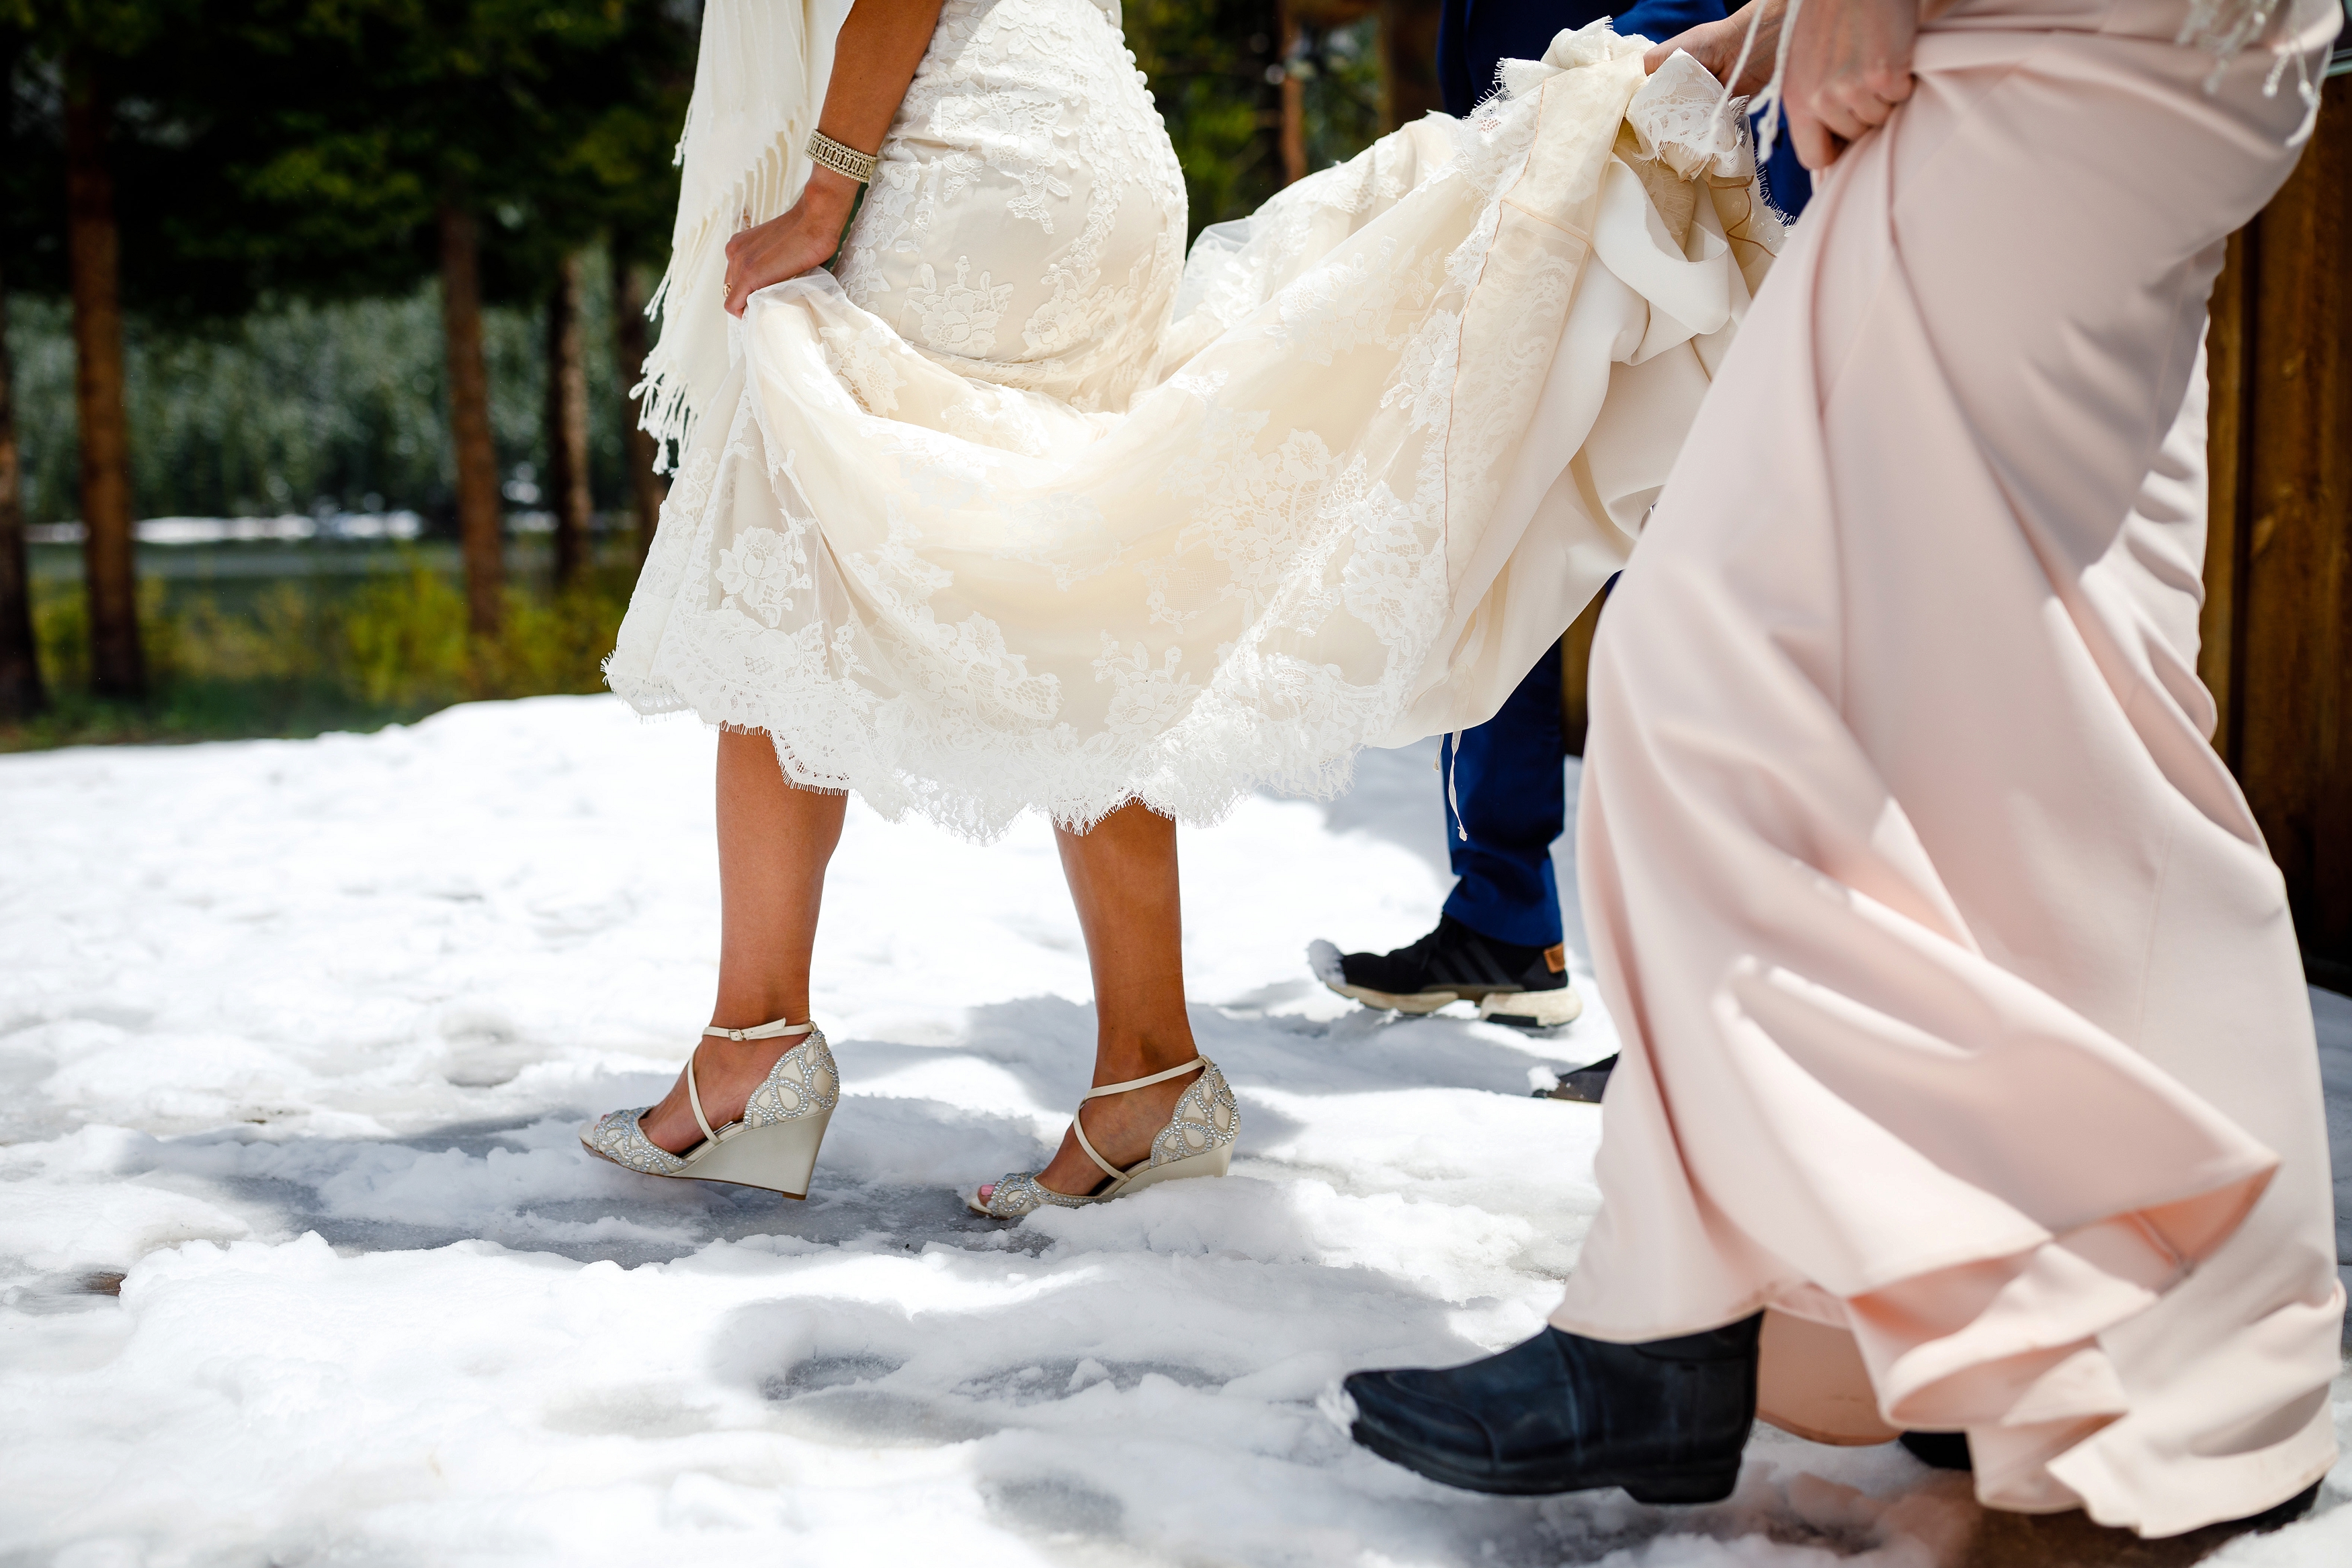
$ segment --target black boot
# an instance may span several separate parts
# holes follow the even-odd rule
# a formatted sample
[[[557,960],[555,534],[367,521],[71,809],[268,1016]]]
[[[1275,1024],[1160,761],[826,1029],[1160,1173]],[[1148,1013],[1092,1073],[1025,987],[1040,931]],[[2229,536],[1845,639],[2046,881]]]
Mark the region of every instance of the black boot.
[[[1755,1412],[1759,1315],[1706,1333],[1638,1344],[1613,1344],[1549,1328],[1508,1351],[1454,1369],[1357,1372],[1344,1384],[1357,1408],[1351,1436],[1372,1451],[1435,1480],[1468,1490],[1501,1494],[1538,1494],[1621,1486],[1640,1502],[1686,1503],[1717,1500],[1733,1490]]]
[[[1973,1469],[1972,1456],[1966,1432],[1904,1431],[1897,1439],[1901,1446],[1923,1463],[1937,1469],[1969,1471]]]
[[[1536,1091],[1534,1097],[1594,1104],[1601,1104],[1608,1082],[1620,1059],[1618,1054],[1613,1053],[1607,1057],[1561,1075],[1554,1088],[1549,1091]]]
[[[1564,946],[1531,946],[1506,943],[1481,934],[1452,916],[1444,914],[1436,929],[1408,946],[1384,954],[1357,953],[1339,956],[1327,944],[1318,944],[1323,955],[1313,956],[1319,976],[1333,990],[1374,1009],[1416,1014],[1431,1012],[1458,999],[1478,1004],[1481,1017],[1529,1029],[1555,1028],[1573,1020],[1582,1006],[1568,981]]]

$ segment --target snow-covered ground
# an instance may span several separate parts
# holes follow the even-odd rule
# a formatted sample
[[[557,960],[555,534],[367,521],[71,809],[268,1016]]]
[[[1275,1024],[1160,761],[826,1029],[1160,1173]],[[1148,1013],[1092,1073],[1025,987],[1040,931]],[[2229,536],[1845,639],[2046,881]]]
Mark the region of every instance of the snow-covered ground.
[[[1040,1160],[1086,1082],[1092,1042],[1083,951],[1042,823],[987,850],[855,809],[827,892],[814,1005],[841,1060],[846,1092],[805,1206],[748,1189],[645,1180],[588,1159],[573,1140],[585,1114],[656,1097],[707,1018],[717,934],[708,734],[691,724],[641,726],[604,698],[472,706],[374,737],[0,758],[0,1564],[500,1563],[1615,1563],[1665,1568],[2188,1562],[2210,1542],[2129,1550],[2075,1520],[1994,1519],[1896,1449],[1833,1450],[1761,1432],[1735,1499],[1707,1509],[1647,1510],[1613,1492],[1517,1501],[1448,1493],[1351,1448],[1316,1399],[1348,1367],[1463,1359],[1534,1331],[1590,1218],[1597,1110],[1528,1098],[1530,1080],[1612,1049],[1601,1009],[1548,1041],[1462,1019],[1383,1023],[1309,982],[1303,946],[1390,946],[1427,928],[1447,883],[1428,750],[1367,756],[1356,791],[1332,806],[1259,799],[1182,845],[1194,1028],[1239,1090],[1245,1120],[1234,1173],[1006,1229],[962,1213],[956,1188]],[[2225,1548],[2233,1564],[2352,1563],[2352,1465],[2305,1522]],[[2352,1002],[2321,998],[2333,1061],[2352,1069]]]

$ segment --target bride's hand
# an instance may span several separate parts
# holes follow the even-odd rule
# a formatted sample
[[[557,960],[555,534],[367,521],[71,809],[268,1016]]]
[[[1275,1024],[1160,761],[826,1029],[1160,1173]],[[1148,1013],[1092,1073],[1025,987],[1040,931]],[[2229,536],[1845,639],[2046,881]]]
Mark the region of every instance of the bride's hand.
[[[1733,95],[1753,95],[1770,78],[1786,0],[1750,0],[1750,4],[1726,18],[1701,24],[1651,48],[1644,57],[1644,71],[1654,72],[1678,49],[1688,52],[1720,82],[1725,81],[1738,61],[1751,22],[1757,24],[1756,40],[1738,82],[1727,85]],[[1759,23],[1753,14],[1760,7],[1763,13]]]
[[[1812,172],[1828,168],[1852,141],[1885,122],[1913,90],[1912,61],[1918,20],[1918,0],[1804,0],[1791,43],[1783,89],[1790,133],[1801,162]]]
[[[814,172],[800,200],[780,217],[737,233],[726,243],[726,311],[740,318],[751,294],[772,284],[797,277],[823,264],[835,254],[856,200],[857,184],[822,166]]]

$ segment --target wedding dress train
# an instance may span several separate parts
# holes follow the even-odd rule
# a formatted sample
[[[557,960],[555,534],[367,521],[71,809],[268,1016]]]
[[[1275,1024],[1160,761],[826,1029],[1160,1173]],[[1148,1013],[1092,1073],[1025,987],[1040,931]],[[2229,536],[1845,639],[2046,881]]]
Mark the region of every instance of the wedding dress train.
[[[1210,820],[1255,786],[1324,794],[1344,783],[1354,750],[1482,722],[1624,559],[1780,235],[1758,192],[1741,117],[1688,56],[1645,78],[1642,45],[1596,24],[1507,68],[1507,92],[1465,122],[1433,115],[1283,192],[1246,222],[1213,229],[1183,261],[1184,193],[1172,151],[1111,11],[1086,0],[949,0],[838,263],[754,295],[705,394],[607,675],[632,706],[769,733],[789,778],[987,836],[1032,806],[1080,828],[1132,799],[1189,821]],[[772,169],[725,197],[754,209],[781,204]]]

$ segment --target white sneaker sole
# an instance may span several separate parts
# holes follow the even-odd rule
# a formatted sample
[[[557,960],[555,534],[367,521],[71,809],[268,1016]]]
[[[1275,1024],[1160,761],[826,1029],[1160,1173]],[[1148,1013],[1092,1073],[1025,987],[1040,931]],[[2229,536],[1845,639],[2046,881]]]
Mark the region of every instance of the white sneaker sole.
[[[1479,1005],[1478,1018],[1517,1023],[1521,1021],[1537,1028],[1560,1028],[1575,1020],[1583,1011],[1581,998],[1572,987],[1564,987],[1557,990],[1530,992],[1490,993]]]

